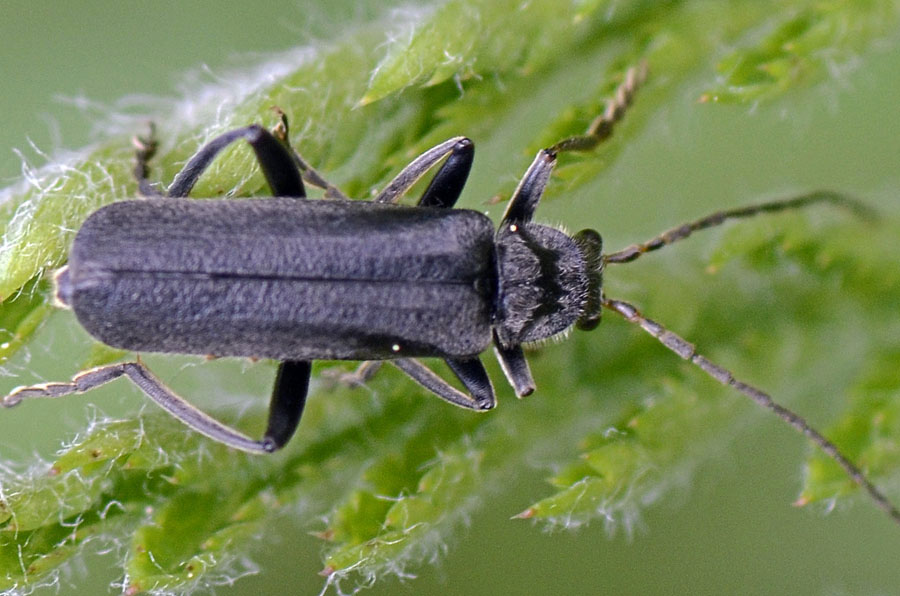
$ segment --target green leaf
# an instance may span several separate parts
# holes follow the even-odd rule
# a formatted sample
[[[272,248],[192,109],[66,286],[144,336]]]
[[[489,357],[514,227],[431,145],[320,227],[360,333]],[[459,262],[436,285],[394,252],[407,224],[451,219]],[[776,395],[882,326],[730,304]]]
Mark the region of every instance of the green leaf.
[[[828,433],[865,472],[875,478],[888,476],[900,466],[900,378],[900,369],[897,365],[900,360],[900,346],[895,346],[890,350],[876,355],[874,361],[853,390],[853,398],[848,408]],[[808,461],[805,484],[798,500],[802,504],[820,501],[831,502],[856,491],[855,487],[836,464],[819,453],[813,453]]]
[[[860,50],[874,38],[885,35],[891,30],[896,19],[896,3],[889,0],[861,0],[857,1],[827,0],[817,2],[786,5],[780,15],[770,23],[766,23],[761,38],[758,31],[752,31],[747,36],[751,41],[740,45],[735,51],[718,63],[718,70],[723,80],[700,97],[703,101],[744,102],[770,98],[797,86],[815,80],[826,68],[835,71],[849,67]]]
[[[0,306],[0,336],[3,340],[0,344],[0,363],[4,362],[20,348],[37,329],[51,310],[50,300],[48,296],[48,285],[38,278],[34,278],[23,286],[16,294],[6,299]]]
[[[893,253],[885,250],[900,233],[900,223],[893,217],[883,215],[849,226],[833,213],[819,213],[814,228],[809,219],[798,215],[781,218],[777,229],[769,222],[753,222],[730,230],[713,254],[710,267],[717,270],[736,258],[766,274],[778,269],[786,260],[802,268],[803,272],[839,289],[841,296],[851,299],[855,311],[864,310],[869,323],[860,323],[859,332],[865,335],[868,365],[860,371],[848,390],[853,397],[849,408],[826,434],[873,479],[890,478],[900,463],[898,416],[900,405],[900,357],[894,332],[879,323],[895,318],[895,300],[900,290],[900,267]],[[834,462],[819,452],[813,452],[808,460],[806,482],[797,503],[804,504],[835,499],[856,492],[857,488]],[[816,299],[817,304],[807,303],[807,318],[823,322],[834,316],[832,308]]]
[[[583,450],[576,461],[571,462],[550,480],[558,492],[537,502],[518,516],[526,519],[537,518],[562,527],[572,527],[598,519],[607,521],[614,527],[618,519],[630,524],[640,507],[648,505],[658,498],[675,482],[682,482],[692,473],[690,467],[700,461],[693,450],[707,450],[723,424],[732,423],[736,412],[731,400],[723,399],[722,392],[711,390],[702,396],[676,380],[670,380],[663,391],[649,399],[639,411],[630,414],[620,422],[582,439]]]

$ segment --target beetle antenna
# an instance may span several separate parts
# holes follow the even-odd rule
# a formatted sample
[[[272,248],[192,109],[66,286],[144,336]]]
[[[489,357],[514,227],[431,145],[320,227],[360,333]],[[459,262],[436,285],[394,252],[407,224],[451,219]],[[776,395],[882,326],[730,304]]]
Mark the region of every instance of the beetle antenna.
[[[630,262],[649,252],[654,251],[691,236],[694,232],[715,227],[731,220],[748,218],[758,215],[802,208],[821,203],[829,203],[849,210],[858,216],[868,219],[874,219],[874,211],[868,206],[851,197],[833,191],[821,190],[793,198],[776,200],[729,210],[719,211],[697,220],[674,227],[645,242],[631,245],[621,250],[604,255],[603,260],[605,264],[617,264]]]
[[[636,324],[677,355],[700,368],[708,375],[720,383],[735,389],[762,407],[770,411],[809,439],[842,468],[854,483],[866,491],[877,506],[891,517],[896,523],[900,524],[900,512],[877,487],[872,484],[863,471],[839,450],[837,446],[814,428],[800,415],[775,402],[771,396],[759,389],[734,378],[731,372],[714,363],[696,351],[696,347],[678,335],[670,331],[655,321],[642,315],[636,307],[623,301],[604,298],[602,302],[603,307],[614,311],[630,322]]]
[[[611,136],[615,124],[620,121],[631,104],[635,94],[647,78],[648,70],[648,63],[642,60],[639,64],[628,69],[621,84],[617,87],[612,97],[607,103],[603,113],[598,116],[593,120],[584,134],[566,138],[545,150],[553,155],[566,151],[590,151]]]

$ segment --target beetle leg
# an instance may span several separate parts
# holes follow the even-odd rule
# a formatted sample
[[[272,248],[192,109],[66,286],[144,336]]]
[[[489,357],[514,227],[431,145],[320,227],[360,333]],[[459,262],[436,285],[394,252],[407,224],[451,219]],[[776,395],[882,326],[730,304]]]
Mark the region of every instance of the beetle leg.
[[[395,203],[428,171],[448,154],[452,156],[436,176],[443,180],[427,199],[433,202],[432,206],[452,206],[461,190],[467,176],[474,149],[472,141],[465,137],[454,137],[427,150],[416,158],[399,173],[375,198],[373,202],[388,203]],[[425,198],[433,188],[429,186],[420,202]],[[447,174],[441,174],[446,168]],[[451,196],[455,190],[456,197]]]
[[[445,208],[452,208],[460,196],[465,185],[474,159],[474,145],[468,138],[464,138],[455,144],[448,158],[432,179],[427,188],[418,201],[418,206]]]
[[[289,135],[289,125],[287,116],[279,107],[272,107],[279,117],[279,123],[273,128],[272,132],[277,139],[290,149],[293,154],[294,160],[301,173],[303,180],[310,185],[326,190],[324,196],[329,199],[350,200],[340,189],[330,183],[301,157],[298,151],[290,144]]]
[[[153,185],[149,182],[148,177],[150,169],[149,162],[155,154],[158,146],[155,136],[155,125],[151,122],[148,126],[148,132],[146,136],[136,136],[132,138],[132,143],[135,148],[135,165],[133,173],[138,185],[139,194],[144,197],[159,197],[164,195]]]
[[[500,227],[530,222],[542,196],[556,161],[556,154],[544,149],[539,152],[521,179],[511,199],[501,222]]]
[[[381,367],[384,361],[364,361],[352,372],[347,373],[341,368],[333,368],[323,371],[320,376],[327,378],[334,383],[338,383],[352,387],[357,387],[365,385],[377,372]]]
[[[476,356],[468,359],[445,359],[447,364],[472,395],[479,409],[485,410],[494,408],[496,404],[493,387],[489,376],[479,357]]]
[[[296,431],[304,408],[308,391],[311,369],[311,363],[307,361],[282,361],[279,366],[274,386],[269,412],[268,425],[262,442],[265,450],[270,452],[282,448]]]
[[[398,359],[389,361],[426,389],[444,400],[461,407],[474,410],[485,410],[492,409],[496,403],[490,380],[481,362],[477,357],[467,360],[455,360],[447,359],[447,363],[472,394],[471,396],[455,388],[419,361],[414,359]]]
[[[168,190],[168,197],[186,197],[202,174],[218,154],[230,144],[240,139],[245,139],[252,147],[265,177],[272,191],[274,196],[302,198],[306,196],[300,172],[292,153],[285,145],[269,132],[258,124],[230,131],[215,138],[202,147],[188,162],[175,178]]]
[[[125,375],[156,403],[170,414],[194,430],[228,446],[244,451],[256,453],[266,453],[272,451],[272,443],[268,438],[262,441],[253,440],[234,429],[221,423],[198,409],[166,387],[140,362],[125,362],[95,368],[80,373],[69,383],[52,383],[18,388],[4,398],[0,402],[5,407],[13,407],[26,398],[38,397],[55,398],[74,393],[83,393]]]
[[[530,395],[535,389],[535,384],[528,363],[521,346],[502,347],[495,333],[494,344],[495,354],[508,381],[519,398]]]
[[[569,137],[539,152],[531,165],[523,176],[507,207],[501,225],[511,225],[530,222],[541,198],[555,163],[556,156],[563,151],[586,151],[594,148],[610,136],[614,126],[622,117],[630,104],[637,89],[646,78],[647,70],[646,62],[627,70],[624,80],[608,103],[604,112],[593,121],[584,135]]]
[[[349,197],[338,188],[329,182],[316,170],[306,162],[296,149],[292,147],[292,151],[296,165],[300,169],[303,180],[307,183],[311,185],[325,190],[324,197],[328,199],[346,200],[350,200]]]

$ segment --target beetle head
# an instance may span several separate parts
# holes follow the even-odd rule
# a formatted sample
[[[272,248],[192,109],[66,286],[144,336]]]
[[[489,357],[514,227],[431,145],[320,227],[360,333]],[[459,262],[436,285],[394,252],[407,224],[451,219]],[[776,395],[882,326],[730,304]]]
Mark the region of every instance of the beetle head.
[[[527,222],[503,225],[496,235],[498,292],[494,325],[499,340],[505,347],[545,339],[564,331],[574,324],[583,329],[592,329],[599,321],[602,274],[601,265],[601,237],[592,230],[585,230],[572,237],[552,227]]]

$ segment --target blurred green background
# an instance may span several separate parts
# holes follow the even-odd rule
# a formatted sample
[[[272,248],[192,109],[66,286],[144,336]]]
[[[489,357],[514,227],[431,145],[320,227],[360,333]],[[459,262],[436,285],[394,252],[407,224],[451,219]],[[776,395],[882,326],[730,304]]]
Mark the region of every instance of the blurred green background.
[[[900,594],[900,532],[864,499],[824,517],[819,510],[797,510],[790,505],[799,489],[799,472],[807,447],[803,439],[770,417],[758,415],[682,487],[644,511],[631,537],[620,531],[611,538],[599,522],[575,532],[547,533],[527,522],[508,520],[545,490],[543,461],[522,470],[517,483],[483,506],[434,564],[411,570],[418,579],[380,581],[369,594],[621,593],[626,594]],[[860,55],[853,69],[833,81],[759,107],[699,105],[700,82],[686,84],[599,180],[575,192],[576,211],[555,200],[541,208],[541,220],[598,227],[609,246],[618,247],[713,210],[797,190],[828,188],[844,189],[896,213],[900,204],[900,54],[893,39]],[[338,33],[349,25],[383,13],[386,3],[324,2],[319,5],[265,1],[46,4],[7,0],[0,7],[0,111],[3,115],[0,148],[0,178],[5,183],[18,180],[21,160],[12,150],[19,147],[30,162],[41,164],[29,142],[44,151],[81,146],[104,133],[93,128],[95,110],[130,95],[169,96],[188,84],[185,72],[205,81],[236,65],[254,62],[253,54],[275,51]],[[317,593],[321,586],[320,542],[306,534],[311,528],[281,524],[250,554],[261,572],[216,590],[223,594]],[[41,405],[40,427],[26,428],[20,411],[13,424],[0,411],[0,449],[4,460],[50,453],[97,412],[117,416],[136,411],[138,397],[131,391]],[[117,553],[85,557],[85,564],[69,565],[61,580],[63,594],[103,594],[120,575]],[[462,202],[477,206],[503,182],[517,175],[521,157],[481,153]],[[30,356],[50,379],[54,364],[73,358],[59,348],[71,333],[62,314],[54,317],[30,348]],[[602,327],[590,341],[603,342]]]

